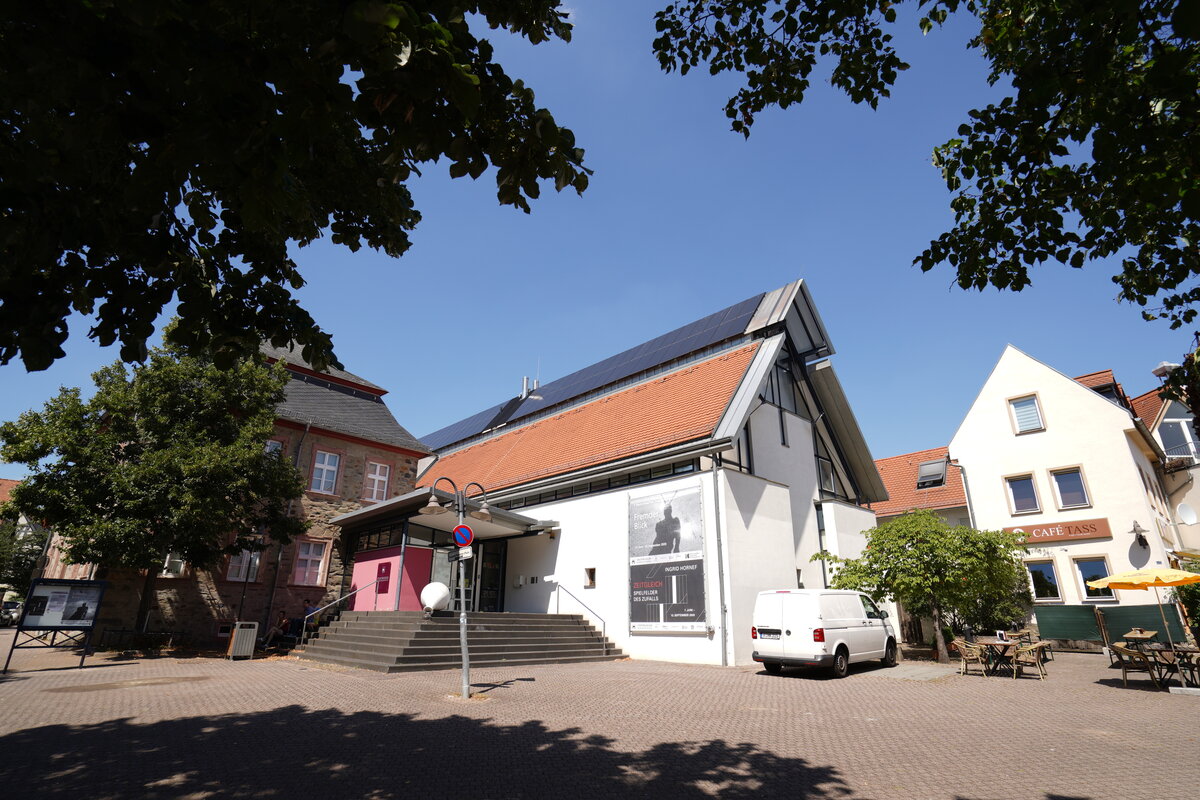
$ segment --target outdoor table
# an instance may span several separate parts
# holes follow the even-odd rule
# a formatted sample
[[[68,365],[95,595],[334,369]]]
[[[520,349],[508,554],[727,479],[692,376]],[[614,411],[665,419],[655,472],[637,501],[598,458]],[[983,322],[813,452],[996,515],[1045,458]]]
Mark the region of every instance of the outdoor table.
[[[1123,637],[1130,645],[1141,649],[1157,637],[1158,631],[1141,630],[1143,631],[1128,631]]]
[[[1185,644],[1176,644],[1172,647],[1171,645],[1155,642],[1143,644],[1141,649],[1163,663],[1173,668],[1182,685],[1191,687],[1192,683],[1188,678],[1186,671],[1178,668],[1177,655],[1185,655],[1195,657],[1200,655],[1200,648]]]
[[[987,650],[990,669],[994,671],[1002,667],[1010,671],[1013,670],[1011,650],[1021,644],[1019,640],[1003,640],[992,637],[977,637],[975,643],[984,646]]]

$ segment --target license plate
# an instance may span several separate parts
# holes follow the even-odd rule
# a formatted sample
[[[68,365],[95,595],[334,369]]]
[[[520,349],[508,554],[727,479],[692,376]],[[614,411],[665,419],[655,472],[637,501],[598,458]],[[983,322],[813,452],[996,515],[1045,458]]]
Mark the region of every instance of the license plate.
[[[759,629],[759,637],[762,639],[770,639],[777,640],[781,638],[781,634],[779,630],[767,630]]]

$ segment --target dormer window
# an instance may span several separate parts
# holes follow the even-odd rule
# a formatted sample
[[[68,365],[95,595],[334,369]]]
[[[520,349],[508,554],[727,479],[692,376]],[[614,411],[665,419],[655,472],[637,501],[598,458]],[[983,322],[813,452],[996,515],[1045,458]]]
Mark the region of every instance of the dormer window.
[[[1016,433],[1020,434],[1044,430],[1044,425],[1036,395],[1009,400],[1009,404]]]
[[[946,461],[942,459],[935,461],[930,461],[922,463],[919,468],[917,480],[917,489],[924,489],[942,486],[945,484],[946,470]]]

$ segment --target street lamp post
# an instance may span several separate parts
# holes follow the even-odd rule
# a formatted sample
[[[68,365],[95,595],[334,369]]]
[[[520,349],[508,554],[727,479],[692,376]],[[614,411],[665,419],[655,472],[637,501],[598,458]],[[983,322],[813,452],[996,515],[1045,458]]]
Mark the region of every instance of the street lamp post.
[[[451,478],[443,476],[436,479],[430,486],[431,495],[428,504],[420,509],[419,513],[431,515],[445,513],[451,510],[450,503],[457,515],[459,525],[463,525],[467,499],[466,492],[473,486],[479,490],[479,496],[483,498],[482,507],[468,513],[471,517],[484,521],[491,521],[492,517],[488,509],[485,487],[476,482],[467,483],[461,491]],[[467,615],[465,597],[465,561],[461,557],[458,562],[459,568],[458,594],[460,610],[459,620],[462,667],[462,684],[461,695],[463,699],[470,699],[469,656],[467,633]],[[437,501],[436,486],[444,480],[454,489],[451,501],[445,506]]]

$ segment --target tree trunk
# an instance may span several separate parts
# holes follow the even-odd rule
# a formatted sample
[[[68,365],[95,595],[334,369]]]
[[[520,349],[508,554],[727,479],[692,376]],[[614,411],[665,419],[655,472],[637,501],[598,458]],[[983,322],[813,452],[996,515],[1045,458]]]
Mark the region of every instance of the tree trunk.
[[[938,663],[949,663],[949,657],[947,645],[944,639],[943,630],[942,613],[939,605],[935,599],[931,604],[931,611],[932,617],[935,627],[935,643],[937,659]]]
[[[156,586],[157,570],[151,568],[146,570],[146,574],[143,585],[137,615],[136,629],[144,633],[147,632],[150,613],[155,603],[156,595],[155,590]]]

